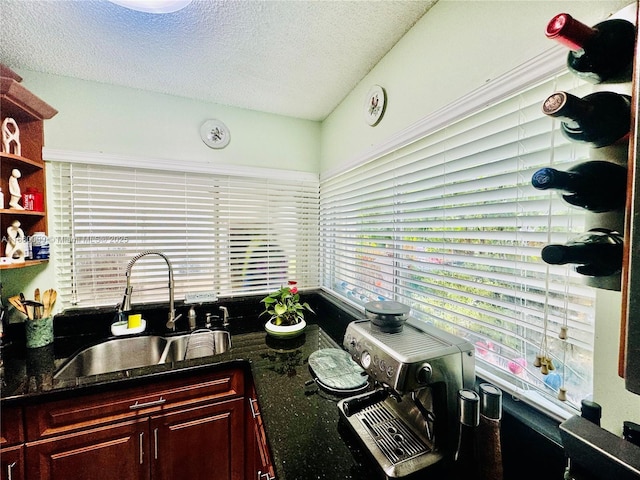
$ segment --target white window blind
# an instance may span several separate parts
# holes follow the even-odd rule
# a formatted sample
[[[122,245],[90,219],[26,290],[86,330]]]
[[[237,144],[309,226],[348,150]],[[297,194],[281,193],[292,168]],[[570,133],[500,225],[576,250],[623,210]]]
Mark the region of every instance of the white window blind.
[[[308,176],[301,179],[259,178],[248,176],[192,173],[56,161],[50,164],[51,181],[48,187],[57,208],[51,219],[55,232],[50,241],[55,251],[57,274],[61,297],[66,307],[77,306],[115,305],[121,301],[126,283],[125,272],[131,258],[142,251],[158,250],[171,260],[174,272],[176,301],[189,292],[213,292],[219,295],[251,294],[269,291],[295,279],[301,288],[318,286],[318,180]],[[149,255],[136,262],[132,269],[133,304],[167,301],[167,265],[159,256]]]
[[[584,96],[592,90],[567,73],[524,87],[519,92],[425,134],[360,165],[321,180],[321,255],[324,287],[360,304],[382,298],[410,304],[413,316],[465,338],[476,345],[478,369],[512,390],[555,399],[561,384],[568,389],[569,400],[564,406],[577,404],[592,391],[592,355],[595,293],[571,267],[546,265],[540,258],[540,250],[547,243],[562,243],[583,230],[585,215],[581,210],[568,207],[557,194],[537,191],[529,184],[534,170],[551,165],[562,170],[588,158],[588,149],[564,139],[553,120],[541,113],[543,99],[558,89]],[[532,363],[540,349],[545,323],[548,330],[547,343],[557,370],[544,377]],[[561,326],[569,326],[569,338],[565,343],[556,336]]]

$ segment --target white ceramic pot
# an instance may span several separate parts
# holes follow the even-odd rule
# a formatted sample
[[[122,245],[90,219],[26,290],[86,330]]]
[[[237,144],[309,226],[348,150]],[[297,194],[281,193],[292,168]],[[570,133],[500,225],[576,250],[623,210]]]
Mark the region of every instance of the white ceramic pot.
[[[298,324],[290,325],[274,325],[271,321],[267,321],[265,325],[265,329],[269,335],[279,338],[294,338],[302,334],[306,326],[306,322],[302,319]]]

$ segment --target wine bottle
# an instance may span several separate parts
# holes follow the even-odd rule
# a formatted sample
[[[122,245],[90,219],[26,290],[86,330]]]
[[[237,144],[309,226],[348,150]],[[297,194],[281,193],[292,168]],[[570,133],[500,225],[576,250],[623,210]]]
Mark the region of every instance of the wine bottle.
[[[477,441],[478,457],[480,480],[502,480],[504,475],[503,470],[501,440],[502,396],[501,390],[495,386],[489,383],[482,383],[478,386],[480,401],[480,411]]]
[[[540,169],[533,174],[531,182],[534,187],[540,190],[555,189],[564,192],[560,195],[567,203],[598,213],[624,208],[626,200],[627,178],[627,168],[607,161],[588,161],[570,168],[567,172],[548,167]]]
[[[631,123],[631,96],[605,91],[596,92],[580,98],[563,91],[552,94],[543,103],[543,112],[547,115],[561,120],[561,129],[564,136],[573,141],[588,144],[592,147],[597,148],[613,144],[629,135]]]
[[[580,265],[575,269],[578,273],[588,276],[608,276],[620,272],[622,267],[623,245],[623,237],[617,232],[608,229],[594,228],[563,245],[554,244],[545,246],[542,250],[542,259],[547,263],[555,265],[574,264]]]
[[[546,36],[570,48],[567,60],[568,69],[581,78],[592,83],[628,82],[632,78],[635,38],[635,26],[629,21],[622,19],[610,19],[597,24],[591,27],[575,19],[567,13],[561,13],[552,18],[546,28]]]
[[[476,437],[476,433],[479,422],[479,403],[480,397],[475,391],[468,389],[462,389],[458,391],[458,404],[459,426],[457,449],[455,453],[453,466],[455,478],[475,478],[478,471]]]

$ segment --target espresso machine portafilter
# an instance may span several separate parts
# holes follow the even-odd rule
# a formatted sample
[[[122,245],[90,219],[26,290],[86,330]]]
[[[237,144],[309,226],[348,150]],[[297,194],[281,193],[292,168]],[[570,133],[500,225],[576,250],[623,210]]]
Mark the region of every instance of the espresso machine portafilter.
[[[368,319],[351,322],[346,329],[343,345],[352,357],[368,374],[377,387],[372,391],[341,400],[338,405],[342,418],[351,428],[388,477],[402,477],[453,458],[458,425],[457,412],[457,394],[460,389],[473,387],[475,379],[474,347],[469,342],[432,326],[409,320],[398,329],[398,321],[393,322],[393,328],[389,329]]]

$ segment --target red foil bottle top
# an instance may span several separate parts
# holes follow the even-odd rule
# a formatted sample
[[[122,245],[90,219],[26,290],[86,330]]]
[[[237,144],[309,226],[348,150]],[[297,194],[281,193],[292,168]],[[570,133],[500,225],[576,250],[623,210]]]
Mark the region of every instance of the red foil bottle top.
[[[581,50],[589,39],[597,33],[597,30],[576,20],[570,15],[566,13],[562,13],[553,17],[546,27],[545,33],[548,38],[553,39],[566,46],[574,51]]]

